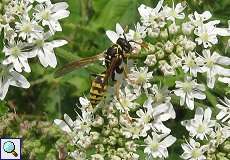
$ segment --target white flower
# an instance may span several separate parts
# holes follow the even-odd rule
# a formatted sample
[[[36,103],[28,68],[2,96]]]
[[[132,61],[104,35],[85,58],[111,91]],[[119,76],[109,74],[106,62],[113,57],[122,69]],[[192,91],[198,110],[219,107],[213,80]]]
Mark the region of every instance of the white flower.
[[[37,55],[42,65],[45,67],[52,66],[50,67],[55,68],[57,64],[57,60],[54,52],[54,48],[56,48],[64,45],[68,43],[67,42],[66,40],[55,40],[48,42],[45,41],[51,36],[49,33],[46,33],[39,37],[38,37],[34,40],[34,44],[36,45],[33,51],[32,52],[36,55]]]
[[[210,88],[214,88],[215,83],[216,79],[216,75],[226,76],[230,76],[230,69],[227,69],[221,66],[222,65],[230,65],[230,58],[228,57],[222,56],[216,52],[213,52],[213,54],[211,54],[210,50],[205,50],[201,53],[203,53],[203,57],[202,57],[204,65],[202,68],[203,71],[206,72],[207,72],[207,86]]]
[[[203,23],[204,22],[208,20],[212,17],[211,13],[208,11],[206,11],[201,14],[200,14],[195,11],[194,14],[191,14],[188,16],[194,26],[201,26]]]
[[[172,21],[175,22],[175,19],[183,19],[185,18],[185,14],[184,13],[180,13],[186,8],[186,4],[184,3],[178,3],[175,8],[174,3],[173,1],[173,7],[171,8],[167,6],[163,7],[163,11],[165,14],[167,18],[167,19]]]
[[[169,119],[175,119],[176,115],[176,114],[172,105],[170,101],[171,99],[170,95],[169,97],[170,92],[169,91],[166,87],[160,88],[159,89],[157,85],[153,85],[150,89],[150,91],[151,93],[147,95],[148,98],[146,102],[145,102],[143,106],[152,112],[153,118],[157,120],[158,122],[161,121],[166,121]]]
[[[214,130],[210,136],[212,139],[212,140],[216,146],[217,147],[221,144],[225,142],[230,136],[230,127],[228,126],[222,125],[221,127],[221,125],[217,123],[214,129]]]
[[[58,20],[68,17],[70,13],[68,10],[65,10],[68,8],[68,4],[65,2],[61,2],[53,4],[48,0],[49,1],[45,1],[45,4],[39,4],[35,6],[34,11],[35,9],[34,18],[39,22],[41,21],[43,26],[44,26],[48,25],[53,35],[56,31],[62,31],[61,25],[60,24]]]
[[[142,4],[139,8],[138,6],[138,10],[141,16],[141,22],[142,22],[144,26],[150,27],[154,29],[155,28],[161,27],[165,26],[166,23],[165,23],[163,14],[161,13],[160,12],[161,9],[163,4],[164,0],[160,0],[157,5],[154,9],[145,5]]]
[[[197,57],[195,52],[189,52],[187,55],[185,54],[182,59],[183,59],[183,63],[184,61],[182,68],[183,69],[185,73],[190,72],[190,76],[191,75],[195,77],[197,77],[197,73],[200,72],[202,72],[201,66],[204,64],[202,60],[198,55]]]
[[[215,25],[220,23],[220,21],[211,21],[207,23],[197,27],[196,29],[195,27],[194,34],[198,36],[195,40],[198,44],[199,45],[203,44],[204,48],[212,47],[212,45],[214,45],[218,43],[218,38],[217,40],[218,31],[217,33]]]
[[[22,37],[23,40],[26,40],[26,37],[29,43],[31,43],[33,38],[37,37],[43,32],[43,28],[37,24],[37,22],[33,20],[31,22],[29,17],[28,15],[24,15],[22,18],[20,23],[18,22],[14,23],[17,25],[15,27],[17,32],[19,32],[19,37]]]
[[[205,86],[202,84],[198,84],[195,78],[193,81],[191,77],[186,77],[184,82],[178,81],[176,81],[176,88],[178,89],[174,90],[174,92],[175,94],[180,97],[180,105],[184,105],[185,102],[187,106],[187,107],[192,110],[194,109],[194,98],[199,99],[205,99],[206,97],[206,95],[202,92],[205,91]]]
[[[128,77],[130,81],[131,85],[135,86],[139,88],[143,87],[145,89],[149,88],[150,86],[151,88],[151,83],[150,85],[149,80],[153,78],[152,72],[148,72],[148,67],[140,67],[139,69],[135,67],[134,67],[130,69],[132,70],[131,71],[129,75],[128,76]]]
[[[227,120],[230,125],[230,100],[226,97],[225,97],[223,102],[221,99],[221,102],[220,100],[221,104],[217,104],[216,106],[219,110],[220,108],[220,111],[216,117],[217,120],[221,120],[221,122],[226,122]]]
[[[144,141],[146,144],[146,146],[144,150],[144,153],[148,154],[148,158],[150,159],[155,158],[163,158],[163,159],[168,157],[168,153],[167,148],[173,144],[176,140],[176,138],[171,135],[165,134],[158,134],[154,132],[152,132],[152,137],[148,136]]]
[[[22,72],[23,69],[26,72],[31,72],[30,66],[29,66],[28,62],[28,58],[32,58],[36,56],[37,55],[33,52],[30,51],[33,49],[32,46],[27,46],[29,45],[20,41],[17,42],[13,41],[13,42],[8,44],[5,46],[4,47],[3,51],[5,54],[6,58],[3,62],[4,65],[13,64],[15,70],[19,72]]]
[[[13,70],[13,68],[8,66],[3,66],[5,65],[0,64],[0,98],[2,101],[5,97],[8,91],[8,89],[10,85],[23,88],[29,88],[30,86],[29,82],[27,81],[25,77]]]
[[[128,124],[130,123],[125,124],[125,126],[122,126],[122,130],[121,128],[122,133],[126,138],[139,139],[141,135],[142,136],[146,136],[145,133],[147,133],[142,130],[143,129],[143,125],[137,122],[133,122],[133,123]]]
[[[205,160],[206,158],[204,154],[208,149],[208,146],[206,145],[201,146],[200,143],[195,141],[194,139],[190,138],[189,142],[185,141],[188,143],[184,143],[181,145],[183,150],[184,150],[184,153],[180,156],[182,159],[191,160]]]
[[[151,125],[152,116],[152,112],[149,111],[151,110],[144,111],[146,110],[140,109],[137,111],[136,112],[136,113],[138,117],[136,120],[143,126],[142,132],[144,133],[142,134],[144,137],[147,136],[147,130],[148,132],[151,128],[152,124]]]
[[[210,135],[212,133],[213,129],[212,127],[214,127],[216,122],[215,120],[211,120],[211,116],[212,112],[210,108],[205,109],[205,112],[202,107],[201,109],[200,107],[196,109],[196,111],[194,119],[183,121],[182,120],[182,125],[186,127],[190,134],[190,136],[195,137],[201,140],[205,139],[204,138],[208,139],[207,136],[208,135]]]
[[[115,98],[114,103],[115,107],[121,112],[127,112],[131,110],[136,108],[138,105],[138,103],[133,102],[137,97],[137,95],[131,91],[128,87],[125,87],[124,91],[120,90],[119,99]]]
[[[91,126],[93,121],[92,113],[84,110],[82,108],[81,113],[81,115],[78,114],[78,118],[74,121],[74,127],[73,129],[76,133],[77,131],[79,135],[89,134],[90,130],[91,130]]]

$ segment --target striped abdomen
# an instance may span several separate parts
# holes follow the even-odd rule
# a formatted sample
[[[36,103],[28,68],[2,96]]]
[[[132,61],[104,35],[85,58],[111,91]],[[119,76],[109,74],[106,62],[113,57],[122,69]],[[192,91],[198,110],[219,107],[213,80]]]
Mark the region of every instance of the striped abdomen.
[[[90,101],[93,107],[94,107],[98,104],[99,104],[102,99],[104,98],[105,92],[107,88],[107,81],[105,82],[104,80],[105,74],[103,74],[96,76],[96,78],[92,81],[92,85],[90,91]]]

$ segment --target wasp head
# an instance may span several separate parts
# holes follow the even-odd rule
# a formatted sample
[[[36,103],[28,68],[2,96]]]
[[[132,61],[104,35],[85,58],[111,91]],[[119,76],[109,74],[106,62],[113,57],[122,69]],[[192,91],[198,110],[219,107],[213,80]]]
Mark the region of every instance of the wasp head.
[[[121,48],[127,53],[132,51],[132,47],[129,42],[125,39],[124,38],[120,38],[117,40],[117,44],[120,45]]]

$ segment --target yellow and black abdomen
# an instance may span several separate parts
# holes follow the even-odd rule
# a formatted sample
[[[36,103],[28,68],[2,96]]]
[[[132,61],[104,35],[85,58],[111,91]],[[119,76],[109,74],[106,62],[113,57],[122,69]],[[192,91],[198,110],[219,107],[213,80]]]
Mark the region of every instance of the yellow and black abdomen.
[[[102,99],[104,98],[106,90],[107,90],[107,81],[104,81],[105,75],[106,74],[102,74],[97,76],[96,77],[92,82],[92,85],[90,91],[90,101],[93,107],[94,107],[98,104],[99,104]]]

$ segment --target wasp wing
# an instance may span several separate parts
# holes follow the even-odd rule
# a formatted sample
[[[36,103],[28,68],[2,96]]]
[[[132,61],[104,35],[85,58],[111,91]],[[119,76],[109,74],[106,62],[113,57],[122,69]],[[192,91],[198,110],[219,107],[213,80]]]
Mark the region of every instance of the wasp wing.
[[[110,65],[107,69],[105,73],[104,81],[108,81],[108,80],[111,76],[111,75],[116,67],[117,67],[117,63],[119,60],[117,57],[115,58],[113,58]]]
[[[81,60],[77,60],[65,65],[59,69],[55,72],[55,77],[59,77],[71,72],[75,70],[76,69],[78,69],[86,65],[96,62],[96,61],[101,59],[104,58],[104,52],[99,54],[98,54],[94,56],[89,57],[80,59]]]

